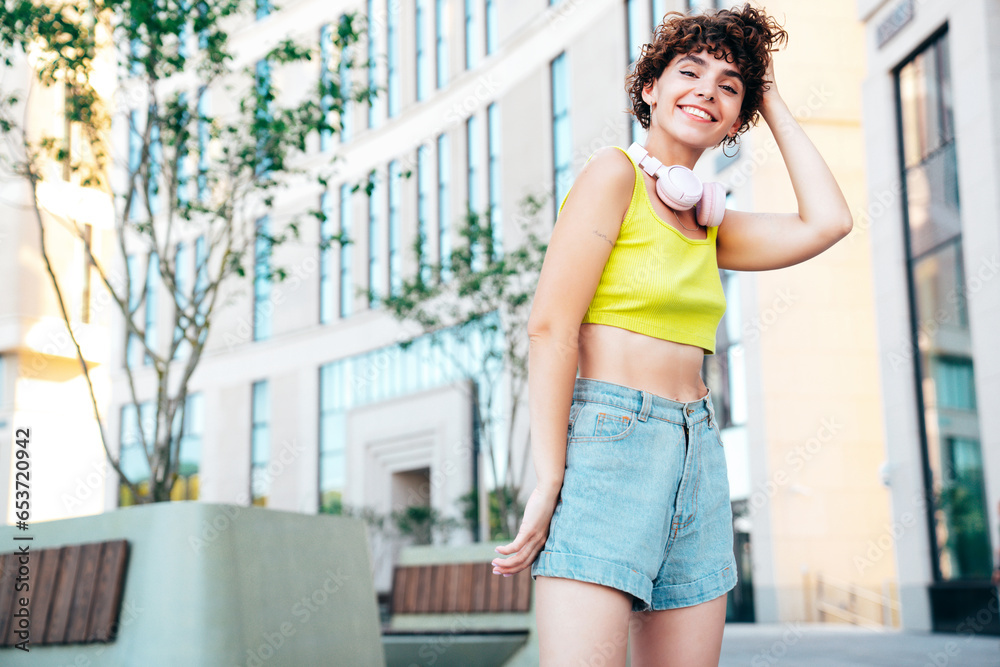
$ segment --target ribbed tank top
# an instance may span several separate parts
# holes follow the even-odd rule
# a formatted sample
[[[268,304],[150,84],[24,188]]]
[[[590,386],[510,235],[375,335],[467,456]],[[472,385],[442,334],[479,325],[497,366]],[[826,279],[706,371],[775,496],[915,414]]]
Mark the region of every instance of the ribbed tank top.
[[[706,240],[692,240],[658,217],[652,207],[640,169],[629,156],[637,175],[630,204],[623,219],[618,237],[607,261],[594,296],[581,322],[606,324],[658,338],[701,347],[709,354],[714,354],[716,331],[726,308],[726,302],[717,264],[716,251],[717,227],[708,227]],[[560,213],[568,196],[568,192],[559,208]],[[628,156],[626,150],[616,147]]]

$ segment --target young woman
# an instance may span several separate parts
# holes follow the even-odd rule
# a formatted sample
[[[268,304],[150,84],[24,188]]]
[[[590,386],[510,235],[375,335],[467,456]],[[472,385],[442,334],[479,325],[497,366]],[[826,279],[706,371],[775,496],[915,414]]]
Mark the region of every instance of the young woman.
[[[494,573],[509,575],[530,567],[534,581],[541,666],[624,665],[631,633],[633,667],[718,665],[728,592],[737,583],[725,456],[709,393],[700,376],[704,354],[714,352],[715,333],[726,306],[718,270],[769,270],[793,265],[820,254],[851,231],[851,213],[827,165],[791,114],[774,85],[771,51],[788,37],[772,18],[749,5],[698,17],[668,13],[627,79],[634,114],[649,132],[644,146],[601,148],[591,156],[562,205],[543,264],[528,325],[531,442],[538,482],[528,501],[516,540],[498,550]],[[695,208],[659,193],[654,160],[691,169],[706,148],[729,144],[758,120],[758,112],[772,129],[798,200],[798,214],[746,213],[724,209],[724,193],[707,191]]]

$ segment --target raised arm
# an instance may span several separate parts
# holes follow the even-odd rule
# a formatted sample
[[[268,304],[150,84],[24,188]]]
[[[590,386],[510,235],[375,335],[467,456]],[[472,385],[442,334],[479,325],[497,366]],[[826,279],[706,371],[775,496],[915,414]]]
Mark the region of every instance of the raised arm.
[[[500,561],[502,574],[512,574],[530,565],[544,546],[550,522],[562,484],[565,467],[567,425],[577,370],[579,329],[584,315],[594,295],[628,207],[635,181],[634,167],[626,156],[613,146],[598,150],[581,170],[559,214],[543,262],[527,326],[529,341],[528,376],[531,450],[537,478],[537,485],[527,503],[519,532],[513,542],[497,549],[502,554],[517,554]]]
[[[827,164],[791,113],[774,84],[773,57],[766,75],[771,87],[764,93],[760,111],[775,139],[788,171],[798,204],[798,213],[752,213],[727,210],[717,235],[717,257],[720,268],[739,270],[765,270],[781,268],[799,263],[819,254],[847,235],[852,230],[853,222],[848,205]]]

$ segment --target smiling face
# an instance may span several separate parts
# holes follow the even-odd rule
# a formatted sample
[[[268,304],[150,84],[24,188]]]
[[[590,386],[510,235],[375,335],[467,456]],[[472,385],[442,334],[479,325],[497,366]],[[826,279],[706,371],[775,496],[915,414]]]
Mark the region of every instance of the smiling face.
[[[735,66],[722,58],[716,58],[704,49],[698,52],[678,55],[671,60],[657,80],[643,90],[643,98],[653,109],[650,114],[650,132],[656,128],[667,133],[677,141],[692,147],[707,148],[718,144],[728,135],[734,134],[740,128],[740,114],[744,97],[744,83]]]

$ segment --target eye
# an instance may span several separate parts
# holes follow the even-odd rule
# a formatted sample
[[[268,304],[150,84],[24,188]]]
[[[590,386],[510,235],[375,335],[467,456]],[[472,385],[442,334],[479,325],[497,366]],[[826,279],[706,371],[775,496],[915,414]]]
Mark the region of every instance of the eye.
[[[696,76],[693,72],[689,71],[681,71],[680,73],[683,75],[687,75]]]
[[[731,86],[725,85],[721,87],[727,90],[732,94],[737,94],[737,90]]]

